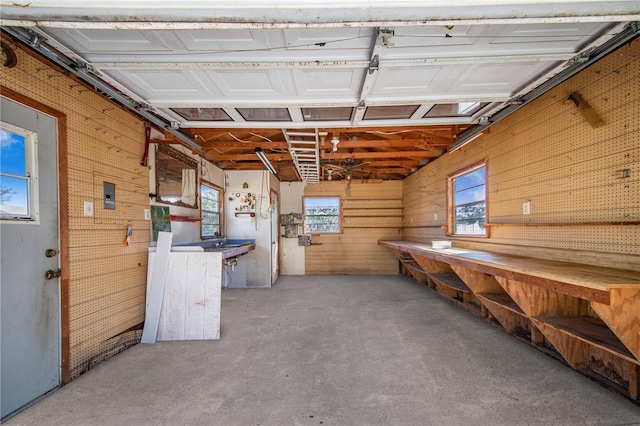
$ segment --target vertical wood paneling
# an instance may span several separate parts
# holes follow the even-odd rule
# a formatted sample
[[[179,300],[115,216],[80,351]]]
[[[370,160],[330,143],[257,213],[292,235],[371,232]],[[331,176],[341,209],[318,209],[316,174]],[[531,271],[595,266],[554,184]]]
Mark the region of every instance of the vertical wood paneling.
[[[67,256],[69,267],[64,273],[68,278],[68,306],[63,302],[63,329],[69,329],[68,343],[63,343],[63,359],[68,358],[68,363],[62,367],[65,381],[76,377],[95,364],[134,342],[129,337],[125,346],[119,335],[144,321],[147,254],[149,243],[149,223],[144,220],[144,209],[149,207],[148,188],[148,169],[139,165],[144,147],[144,127],[142,122],[116,105],[22,51],[17,49],[18,65],[13,68],[2,68],[2,82],[3,86],[63,113],[66,117],[67,152],[59,161],[66,164],[67,176],[60,174],[61,184],[61,210],[66,212],[63,232],[68,232],[68,247],[61,247],[61,256]],[[103,210],[102,205],[102,184],[105,180],[116,184],[116,210]],[[95,217],[84,217],[83,212],[83,201],[94,201]],[[128,224],[133,227],[133,245],[128,247],[123,244]]]
[[[342,234],[320,234],[311,236],[313,245],[305,247],[305,274],[398,274],[398,259],[388,250],[377,244],[379,239],[399,239],[401,234],[402,218],[402,181],[385,181],[374,183],[323,182],[319,184],[309,184],[305,186],[304,196],[340,196],[342,200]]]
[[[640,42],[636,41],[622,48],[492,127],[490,133],[479,138],[459,150],[446,154],[403,181],[403,239],[427,242],[434,239],[451,238],[459,245],[491,244],[491,250],[515,251],[521,254],[531,253],[533,248],[538,256],[580,262],[581,252],[600,252],[603,256],[590,256],[588,262],[602,266],[611,266],[614,257],[618,267],[640,270],[640,226],[603,225],[581,226],[513,226],[491,227],[489,239],[445,237],[440,225],[446,224],[446,176],[477,161],[487,159],[488,207],[490,223],[513,224],[601,222],[640,222],[640,64]],[[588,124],[571,101],[567,101],[569,93],[579,92],[603,118],[605,126],[594,129]],[[522,203],[530,200],[531,215],[522,215]],[[623,169],[631,170],[631,178],[622,178]]]

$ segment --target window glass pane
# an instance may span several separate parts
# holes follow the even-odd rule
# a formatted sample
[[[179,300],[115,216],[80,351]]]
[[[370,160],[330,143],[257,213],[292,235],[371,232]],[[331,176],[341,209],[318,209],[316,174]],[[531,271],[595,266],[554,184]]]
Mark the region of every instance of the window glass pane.
[[[206,185],[201,185],[201,233],[203,238],[208,237],[213,237],[221,233],[220,220],[220,201],[221,191]]]
[[[286,108],[237,108],[238,113],[247,121],[291,121],[288,109]]]
[[[364,120],[375,119],[409,119],[417,109],[419,105],[396,105],[394,106],[377,106],[367,107],[364,116]]]
[[[455,227],[454,234],[474,235],[484,235],[485,231],[482,225],[484,222],[473,221],[471,222],[461,221],[463,222],[456,222]]]
[[[485,217],[485,206],[484,201],[463,206],[456,207],[454,211],[454,216],[456,221],[466,221],[468,222],[480,220],[484,223]]]
[[[485,197],[485,185],[474,187],[458,192],[454,192],[454,205],[456,206],[463,205],[474,202],[479,201],[484,201]]]
[[[453,223],[453,233],[465,235],[485,235],[485,230],[482,225],[486,222],[486,166],[481,167],[456,177],[452,179],[451,185],[453,185],[453,200],[448,201],[452,204],[453,210],[453,215],[450,219]]]
[[[4,219],[33,219],[31,216],[30,171],[28,168],[28,153],[27,144],[32,143],[34,139],[28,139],[25,135],[6,128],[0,128],[0,216]]]
[[[485,174],[485,168],[483,167],[476,170],[458,177],[454,180],[454,191],[459,191],[476,186],[484,184],[486,179]]]
[[[318,121],[349,120],[351,117],[353,109],[352,107],[332,107],[330,108],[301,108],[304,120],[307,121]]]
[[[305,233],[340,233],[340,201],[339,197],[322,197],[318,198],[304,197],[304,212],[305,216],[304,225],[304,229]]]
[[[427,112],[423,118],[432,117],[443,117],[470,116],[481,109],[488,105],[487,101],[483,103],[477,102],[465,102],[463,103],[439,104],[435,105]]]
[[[25,136],[15,133],[5,129],[0,129],[0,172],[4,174],[9,174],[22,176],[26,176],[26,140]]]
[[[231,121],[231,119],[222,108],[172,108],[172,110],[181,116],[186,120],[191,121]]]
[[[0,213],[4,216],[17,216],[24,217],[29,216],[29,181],[25,178],[10,177],[0,175]]]

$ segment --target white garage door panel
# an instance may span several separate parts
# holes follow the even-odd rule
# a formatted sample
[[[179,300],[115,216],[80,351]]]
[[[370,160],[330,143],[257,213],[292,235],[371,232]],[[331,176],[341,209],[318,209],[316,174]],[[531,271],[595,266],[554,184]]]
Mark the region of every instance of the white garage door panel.
[[[152,103],[161,102],[171,102],[177,100],[184,101],[188,99],[200,101],[222,96],[222,92],[214,85],[208,82],[208,78],[205,72],[200,70],[195,71],[181,70],[109,70],[106,74],[118,82],[126,86],[136,94]]]
[[[267,40],[268,33],[279,31],[280,30],[260,31],[256,31],[249,29],[230,29],[228,30],[198,30],[176,31],[176,36],[180,39],[183,44],[185,51],[211,51],[234,50],[264,49],[270,47]]]
[[[295,85],[298,95],[305,98],[322,97],[330,97],[334,96],[339,97],[350,96],[354,99],[356,98],[362,85],[363,71],[359,69],[320,69],[318,70],[292,70]]]
[[[86,59],[93,62],[115,61],[124,63],[132,57],[114,55],[114,52],[120,53],[134,53],[143,55],[148,52],[161,53],[170,51],[171,47],[153,32],[137,30],[120,30],[86,29],[82,30],[72,29],[48,29],[47,32],[81,55]]]
[[[241,100],[245,100],[257,97],[285,95],[283,85],[277,70],[229,70],[227,71],[208,71],[209,76],[217,84],[224,95],[228,99],[233,98]]]
[[[547,63],[518,63],[514,64],[479,64],[475,66],[467,67],[457,80],[449,87],[449,91],[456,94],[467,93],[484,93],[494,91],[496,96],[512,96],[521,88],[522,82],[532,80],[554,64]]]
[[[492,45],[510,44],[515,43],[520,44],[519,49],[526,45],[530,49],[537,52],[543,45],[545,49],[553,49],[554,52],[572,52],[576,51],[576,46],[585,43],[595,34],[607,28],[605,24],[587,23],[582,24],[570,23],[564,24],[542,25],[529,24],[513,25],[501,27],[503,28],[497,36],[490,41]]]
[[[442,68],[437,65],[432,67],[416,67],[388,68],[380,69],[371,96],[392,96],[395,94],[411,93],[416,95],[427,94],[431,94],[435,91],[441,91],[441,85],[446,84],[445,80],[457,77],[441,72]]]
[[[288,46],[292,48],[319,43],[327,43],[327,47],[331,47],[332,44],[339,43],[339,48],[360,48],[369,49],[371,37],[374,33],[373,28],[307,28],[299,29],[294,28],[283,31],[285,40]]]

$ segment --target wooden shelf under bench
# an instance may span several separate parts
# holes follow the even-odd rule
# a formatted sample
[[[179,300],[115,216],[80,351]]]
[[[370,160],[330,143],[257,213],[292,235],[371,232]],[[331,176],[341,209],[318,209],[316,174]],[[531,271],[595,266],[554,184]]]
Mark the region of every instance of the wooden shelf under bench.
[[[621,384],[628,392],[629,397],[637,401],[640,389],[640,272],[634,271],[463,248],[435,249],[428,243],[380,240],[379,244],[394,251],[404,266],[412,271],[414,278],[426,275],[437,291],[462,307],[500,324],[506,331],[520,338],[527,335],[532,345],[541,349],[550,344],[569,365],[585,374],[593,372],[611,382],[611,387],[619,389]]]

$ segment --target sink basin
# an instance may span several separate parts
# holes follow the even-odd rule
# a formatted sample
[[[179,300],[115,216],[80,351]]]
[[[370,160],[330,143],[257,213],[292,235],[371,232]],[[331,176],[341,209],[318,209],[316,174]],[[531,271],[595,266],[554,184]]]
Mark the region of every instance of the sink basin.
[[[255,240],[249,239],[223,240],[215,239],[191,243],[172,246],[172,251],[177,252],[188,252],[192,251],[201,252],[223,252],[223,258],[233,257],[244,254],[251,250],[255,249]]]

